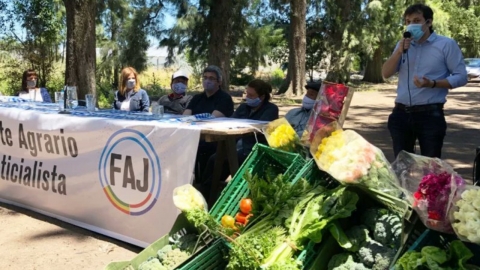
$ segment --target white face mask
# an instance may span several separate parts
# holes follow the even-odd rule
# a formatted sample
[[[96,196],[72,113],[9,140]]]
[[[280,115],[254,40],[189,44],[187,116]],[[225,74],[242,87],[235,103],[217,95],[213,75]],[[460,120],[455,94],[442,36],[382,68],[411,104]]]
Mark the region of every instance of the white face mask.
[[[34,88],[36,85],[37,81],[35,80],[28,80],[27,83],[27,88]]]
[[[302,101],[302,107],[308,110],[312,109],[315,103],[315,100],[308,97],[309,96],[304,96],[303,100]]]
[[[136,84],[136,80],[135,79],[131,79],[127,81],[126,84],[127,89],[132,89],[134,88]]]

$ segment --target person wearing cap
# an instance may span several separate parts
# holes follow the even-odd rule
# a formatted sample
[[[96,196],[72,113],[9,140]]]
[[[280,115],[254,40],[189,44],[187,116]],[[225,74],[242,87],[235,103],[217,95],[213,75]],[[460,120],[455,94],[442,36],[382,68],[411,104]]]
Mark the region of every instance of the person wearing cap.
[[[315,103],[319,90],[321,86],[321,82],[309,82],[305,87],[307,91],[302,101],[302,107],[293,109],[288,112],[285,116],[286,120],[290,123],[300,138],[301,138],[306,127],[312,109]]]
[[[216,117],[230,117],[234,111],[234,105],[232,97],[227,93],[221,89],[222,80],[223,78],[221,69],[217,66],[211,65],[204,69],[203,74],[202,81],[204,92],[199,94],[194,95],[183,114],[186,115],[193,115],[205,113],[209,113]]]
[[[183,114],[188,105],[192,98],[192,95],[186,95],[187,88],[188,84],[188,75],[183,71],[179,70],[172,75],[171,85],[172,93],[163,96],[159,99],[158,103],[164,107],[164,112],[172,114]]]

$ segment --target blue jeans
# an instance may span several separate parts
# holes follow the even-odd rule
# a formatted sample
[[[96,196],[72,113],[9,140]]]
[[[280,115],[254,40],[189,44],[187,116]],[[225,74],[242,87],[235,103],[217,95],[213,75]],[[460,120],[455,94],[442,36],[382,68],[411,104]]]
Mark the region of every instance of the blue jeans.
[[[416,140],[418,139],[422,156],[433,157],[441,158],[441,151],[447,127],[444,114],[443,109],[437,109],[420,112],[407,112],[398,108],[394,108],[388,119],[388,128],[392,137],[394,154],[396,158],[401,150],[408,152],[413,153]]]

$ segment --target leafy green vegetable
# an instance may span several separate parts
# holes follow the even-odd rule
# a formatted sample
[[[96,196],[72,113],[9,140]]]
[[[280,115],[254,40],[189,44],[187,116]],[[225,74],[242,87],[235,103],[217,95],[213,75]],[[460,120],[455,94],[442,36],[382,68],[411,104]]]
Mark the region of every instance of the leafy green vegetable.
[[[343,248],[348,250],[353,248],[353,244],[352,243],[344,231],[339,224],[338,221],[334,221],[329,227],[329,230],[331,234],[337,241],[339,245]]]
[[[303,245],[309,240],[318,243],[322,240],[322,231],[333,220],[350,216],[351,212],[356,209],[356,204],[358,200],[358,196],[356,193],[349,191],[344,187],[340,187],[330,191],[323,192],[323,189],[315,189],[305,196],[296,206],[290,215],[281,215],[282,217],[289,216],[286,220],[286,226],[288,229],[288,239],[277,247],[263,263],[262,267],[267,268],[275,264],[280,263],[291,258],[294,252],[295,248],[303,248]]]
[[[267,215],[274,215],[286,208],[294,208],[296,199],[312,190],[314,187],[308,183],[306,179],[301,179],[294,183],[291,182],[289,176],[280,174],[274,177],[270,176],[271,174],[267,173],[265,178],[261,178],[257,175],[252,176],[251,174],[247,172],[244,177],[248,184],[250,191],[249,197],[254,203],[251,213],[256,218],[261,218]]]
[[[458,240],[454,240],[450,244],[448,251],[446,251],[438,247],[432,246],[424,246],[420,252],[416,251],[408,251],[399,259],[395,265],[395,270],[416,270],[421,269],[444,270],[467,270],[480,269],[479,267],[465,264],[469,259],[473,257],[473,253],[466,247],[464,243]]]
[[[423,264],[423,257],[421,253],[420,252],[412,251],[408,251],[396,262],[395,269],[398,270],[406,270],[421,269],[421,268]]]
[[[473,257],[474,254],[466,247],[464,243],[458,240],[455,240],[450,243],[450,253],[454,259],[458,261],[458,265],[460,270],[468,269],[470,268],[466,268],[466,263],[469,259]]]

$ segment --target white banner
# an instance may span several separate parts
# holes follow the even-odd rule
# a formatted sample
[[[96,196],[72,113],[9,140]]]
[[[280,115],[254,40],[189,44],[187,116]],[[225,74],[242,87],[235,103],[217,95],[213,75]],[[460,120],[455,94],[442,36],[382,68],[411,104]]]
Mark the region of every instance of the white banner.
[[[172,195],[174,188],[191,182],[194,163],[201,130],[182,126],[152,122],[129,121],[79,117],[43,113],[18,109],[10,109],[0,108],[0,200],[39,212],[112,237],[140,246],[145,247],[163,235],[169,232],[179,213],[173,204]]]

